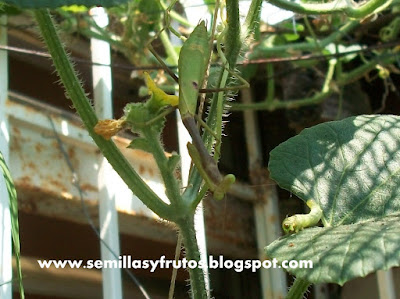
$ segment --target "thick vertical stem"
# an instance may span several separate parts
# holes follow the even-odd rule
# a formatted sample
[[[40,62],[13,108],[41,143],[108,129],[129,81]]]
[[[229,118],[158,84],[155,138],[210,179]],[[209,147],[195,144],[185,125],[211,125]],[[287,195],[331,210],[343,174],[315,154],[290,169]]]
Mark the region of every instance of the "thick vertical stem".
[[[192,214],[187,216],[181,220],[177,223],[179,227],[182,237],[186,252],[186,259],[189,261],[196,261],[198,266],[200,259],[200,254],[199,249],[197,243],[194,225],[194,218]],[[188,267],[189,269],[191,288],[192,294],[192,298],[197,299],[204,299],[208,298],[207,291],[205,286],[205,282],[202,268],[198,267],[192,268]]]
[[[226,47],[226,58],[231,69],[234,69],[242,44],[241,27],[239,19],[239,7],[238,0],[232,0],[226,2],[227,18],[227,24],[228,28],[227,29],[225,45]]]
[[[68,95],[86,127],[89,133],[105,157],[128,186],[143,202],[147,206],[161,217],[167,219],[173,219],[175,214],[145,183],[133,169],[112,141],[108,141],[95,133],[93,129],[97,122],[97,118],[87,98],[79,80],[71,64],[61,43],[48,11],[43,9],[34,11],[42,36],[52,57],[55,66]]]
[[[152,153],[155,160],[160,171],[166,190],[166,194],[171,203],[175,208],[175,212],[179,212],[177,210],[181,203],[182,203],[179,186],[177,180],[172,173],[170,168],[168,165],[168,159],[165,155],[164,149],[161,144],[160,137],[158,133],[154,132],[152,128],[146,128],[142,130],[146,139],[152,146]]]
[[[296,278],[296,279],[294,282],[294,283],[290,289],[288,294],[286,297],[286,299],[300,299],[304,298],[304,295],[310,285],[310,283],[304,279]]]

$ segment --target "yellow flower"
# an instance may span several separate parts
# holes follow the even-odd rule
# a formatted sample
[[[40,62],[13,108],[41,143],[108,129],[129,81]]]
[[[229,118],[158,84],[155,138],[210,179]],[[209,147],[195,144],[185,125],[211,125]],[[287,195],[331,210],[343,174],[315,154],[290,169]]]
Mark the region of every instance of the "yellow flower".
[[[166,94],[163,90],[156,86],[155,82],[151,79],[150,75],[146,72],[144,72],[145,80],[147,86],[149,91],[149,94],[153,96],[152,100],[156,102],[159,106],[168,106],[166,105],[174,106],[178,106],[179,102],[179,98],[178,97],[174,95],[170,95]]]

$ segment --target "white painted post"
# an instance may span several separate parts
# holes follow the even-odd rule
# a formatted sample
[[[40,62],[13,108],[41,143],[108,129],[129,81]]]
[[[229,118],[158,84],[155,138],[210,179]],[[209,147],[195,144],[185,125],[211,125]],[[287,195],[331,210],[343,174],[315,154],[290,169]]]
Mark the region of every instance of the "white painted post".
[[[0,174],[0,298],[5,299],[12,299],[12,286],[11,282],[12,278],[12,257],[11,222],[9,206],[9,198],[4,179],[3,174]],[[0,51],[0,150],[3,154],[7,164],[9,160],[9,145],[10,139],[8,121],[8,117],[6,114],[6,108],[5,104],[8,96],[8,60],[6,51]],[[6,16],[0,16],[0,45],[7,45],[7,20]]]
[[[100,235],[102,239],[112,250],[112,252],[101,242],[101,257],[103,261],[108,260],[118,260],[120,253],[119,237],[118,216],[115,204],[117,190],[113,187],[116,185],[112,183],[113,170],[105,158],[101,157],[99,163],[98,188],[99,186],[99,205]],[[91,44],[92,62],[106,65],[93,65],[92,70],[95,109],[97,115],[100,119],[113,118],[112,103],[112,90],[111,65],[110,47],[107,42],[91,38]],[[102,268],[103,288],[103,299],[117,299],[122,298],[122,290],[121,269],[113,268]],[[92,17],[99,26],[104,27],[108,25],[108,17],[103,7],[97,7],[90,10]]]
[[[392,269],[390,269],[385,271],[381,270],[377,271],[376,276],[377,274],[377,280],[379,296],[380,299],[394,299],[396,298],[396,294],[394,284],[393,274]]]

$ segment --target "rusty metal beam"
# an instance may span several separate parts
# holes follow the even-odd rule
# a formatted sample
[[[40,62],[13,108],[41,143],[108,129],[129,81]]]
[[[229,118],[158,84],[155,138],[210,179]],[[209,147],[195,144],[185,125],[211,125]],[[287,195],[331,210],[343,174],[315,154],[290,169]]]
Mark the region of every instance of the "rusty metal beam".
[[[102,298],[101,286],[102,282],[101,270],[85,269],[72,269],[67,267],[62,269],[51,268],[47,269],[40,268],[36,259],[31,257],[22,257],[21,260],[24,273],[24,286],[27,294],[32,295],[37,295],[53,297],[74,298],[78,299],[83,298],[91,299]],[[123,284],[125,298],[142,298],[142,294],[133,283],[126,281]],[[158,294],[152,294],[152,298],[160,299],[166,297]],[[157,290],[157,285],[153,284],[150,289]],[[13,260],[14,268],[15,270],[15,260]],[[14,284],[17,289],[17,283],[14,283]]]
[[[81,181],[81,187],[84,192],[84,198],[93,219],[98,219],[98,198],[97,175],[99,165],[96,156],[98,151],[87,132],[75,115],[10,92],[6,103],[7,113],[10,118],[11,146],[11,171],[16,183],[21,210],[31,213],[82,223],[88,223],[82,212],[79,194],[71,182],[72,176],[59,149],[47,116],[51,115],[56,131],[62,140],[74,167],[77,171]],[[118,190],[116,201],[121,233],[172,244],[176,243],[176,233],[174,229],[161,222],[158,217],[138,200],[126,186],[115,172],[111,180]],[[248,228],[241,225],[229,225],[223,224],[213,226],[208,232],[208,246],[210,253],[216,253],[238,258],[255,257],[253,235],[249,235]],[[131,140],[117,136],[113,140],[130,163],[142,177],[160,196],[165,198],[164,187],[155,162],[150,154],[142,151],[127,148]],[[235,219],[242,219],[243,223],[251,223],[252,214],[246,213],[243,217],[243,205],[247,207],[246,203],[231,206],[229,212],[222,210],[218,212]],[[213,208],[213,214],[206,214],[208,223],[214,219],[220,219]],[[233,238],[226,238],[227,234]]]

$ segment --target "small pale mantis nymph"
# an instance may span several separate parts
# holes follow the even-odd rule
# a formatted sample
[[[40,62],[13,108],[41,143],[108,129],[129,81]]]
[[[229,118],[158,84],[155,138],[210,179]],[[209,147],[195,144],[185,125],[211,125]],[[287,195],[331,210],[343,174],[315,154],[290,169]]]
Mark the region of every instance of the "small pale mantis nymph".
[[[285,218],[282,224],[283,231],[287,234],[290,233],[296,233],[305,228],[309,227],[314,226],[318,223],[322,216],[322,211],[318,203],[310,198],[306,203],[310,210],[309,214],[298,214]]]

